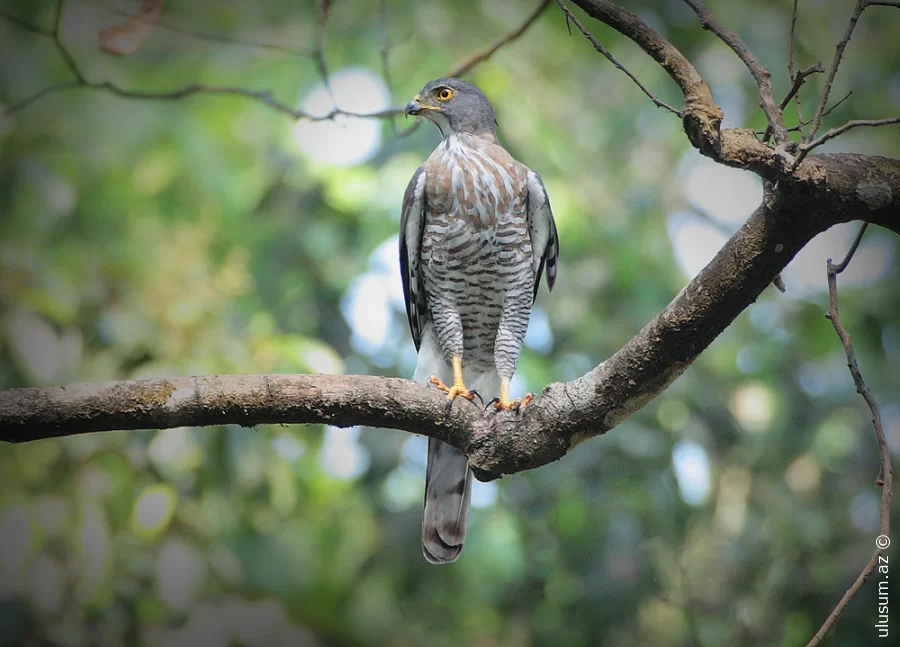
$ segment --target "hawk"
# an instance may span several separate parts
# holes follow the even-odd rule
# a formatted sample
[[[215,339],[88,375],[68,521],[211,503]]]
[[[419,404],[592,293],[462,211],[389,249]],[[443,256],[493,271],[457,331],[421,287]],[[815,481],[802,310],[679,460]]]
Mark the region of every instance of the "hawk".
[[[541,176],[514,159],[497,141],[493,108],[479,88],[457,78],[443,78],[429,82],[405,108],[406,114],[420,116],[433,122],[442,133],[442,141],[412,177],[403,199],[399,245],[402,283],[409,324],[418,355],[414,380],[433,384],[446,393],[448,411],[456,397],[472,400],[482,394],[496,396],[487,404],[498,410],[518,410],[532,400],[532,394],[510,401],[509,387],[525,337],[531,310],[544,270],[551,290],[557,274],[558,234]],[[429,438],[422,534],[423,555],[430,563],[447,563],[457,560],[465,540],[472,476],[465,454],[450,445]]]

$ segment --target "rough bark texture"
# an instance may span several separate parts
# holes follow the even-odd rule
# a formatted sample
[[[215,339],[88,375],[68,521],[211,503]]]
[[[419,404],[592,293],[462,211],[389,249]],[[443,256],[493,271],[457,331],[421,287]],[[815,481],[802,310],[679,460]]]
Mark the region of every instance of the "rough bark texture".
[[[739,231],[661,313],[609,359],[575,381],[547,385],[541,397],[520,414],[484,412],[464,401],[455,404],[450,415],[444,415],[444,394],[408,380],[367,376],[294,375],[194,377],[0,391],[0,439],[13,443],[93,431],[220,424],[319,423],[391,427],[438,438],[464,450],[482,481],[540,466],[564,456],[576,443],[608,431],[665,390],[762,291],[812,238],[835,224],[860,219],[900,233],[900,160],[851,154],[832,154],[809,157],[798,164],[790,151],[762,144],[750,130],[720,128],[722,114],[701,77],[682,54],[636,16],[603,0],[575,0],[588,14],[608,24],[638,44],[666,70],[684,93],[683,125],[692,144],[702,153],[723,164],[749,170],[768,180],[764,200]]]

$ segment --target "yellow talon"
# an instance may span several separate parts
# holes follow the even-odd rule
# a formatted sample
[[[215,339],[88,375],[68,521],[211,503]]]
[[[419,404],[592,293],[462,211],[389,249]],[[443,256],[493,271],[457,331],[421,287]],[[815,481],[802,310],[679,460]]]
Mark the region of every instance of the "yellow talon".
[[[525,395],[524,399],[520,398],[511,401],[509,398],[509,384],[508,380],[503,380],[500,389],[500,397],[493,401],[494,408],[497,410],[520,410],[526,407],[534,398],[533,394],[529,393]]]
[[[456,397],[461,397],[470,401],[473,401],[477,394],[466,387],[464,383],[462,372],[462,362],[460,357],[456,356],[452,358],[452,363],[454,378],[453,386],[449,387],[442,382],[437,376],[431,376],[429,380],[431,384],[435,385],[440,390],[447,393],[448,408]]]

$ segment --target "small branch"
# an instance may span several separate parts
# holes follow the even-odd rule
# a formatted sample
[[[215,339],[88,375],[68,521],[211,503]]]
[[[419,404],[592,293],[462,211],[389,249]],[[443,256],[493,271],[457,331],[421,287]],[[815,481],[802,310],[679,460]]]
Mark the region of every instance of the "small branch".
[[[798,4],[799,0],[793,0],[789,38],[788,57],[788,67],[789,77],[793,83],[796,81],[794,73],[794,63],[793,59],[797,17],[798,13]],[[803,134],[804,120],[803,122],[802,108],[799,96],[795,93],[795,101],[798,123],[798,130]]]
[[[379,49],[379,53],[382,65],[382,74],[392,96],[394,87],[390,63],[390,53],[391,45],[387,0],[380,0],[379,5],[379,20],[381,32],[381,43]],[[391,116],[391,124],[394,137],[399,139],[407,137],[417,130],[419,126],[423,123],[424,119],[416,119],[411,127],[404,129],[399,128],[395,118]]]
[[[60,53],[70,71],[79,83],[85,84],[86,81],[71,55],[67,49],[63,44],[61,38],[61,31],[63,12],[63,6],[64,0],[58,0],[57,4],[53,30],[50,35],[57,49]]]
[[[814,116],[811,129],[804,139],[808,142],[814,138],[822,120],[824,110],[832,88],[833,82],[841,62],[844,50],[850,40],[858,20],[862,12],[867,7],[867,0],[858,0],[846,29],[843,37],[836,47],[835,54],[828,72],[824,87]]]
[[[61,40],[61,32],[64,0],[57,1],[53,30],[44,30],[0,9],[0,18],[31,32],[50,38],[60,53],[76,80],[49,85],[10,107],[6,114],[16,114],[46,96],[62,91],[79,87],[104,90],[123,98],[164,101],[181,99],[198,94],[221,94],[239,96],[259,101],[295,120],[321,121],[332,120],[338,116],[384,119],[404,114],[404,109],[400,107],[369,113],[359,113],[336,108],[323,116],[314,116],[276,100],[268,90],[250,90],[245,88],[228,86],[217,86],[195,83],[173,90],[160,92],[139,91],[123,88],[111,82],[91,82],[86,79],[72,56]],[[494,43],[487,49],[470,57],[450,70],[446,76],[457,76],[470,70],[479,63],[487,59],[503,45],[516,39],[535,21],[542,9],[548,5],[551,0],[542,0],[541,4],[520,27]],[[312,55],[329,93],[328,76],[324,53],[325,29],[329,7],[336,0],[319,0],[317,19],[317,43]],[[405,136],[414,131],[417,125],[399,134]]]
[[[31,104],[36,102],[46,96],[52,94],[69,89],[84,87],[84,84],[78,81],[70,81],[47,86],[36,92],[25,99],[9,107],[7,114],[14,114],[23,110]]]
[[[827,259],[827,276],[829,292],[830,307],[826,317],[831,321],[844,349],[849,369],[858,393],[863,397],[871,413],[880,456],[880,473],[876,483],[882,488],[880,507],[880,534],[885,537],[890,537],[890,507],[892,496],[892,481],[893,473],[889,449],[883,429],[880,410],[870,388],[866,384],[861,374],[849,334],[840,320],[838,306],[837,275],[844,271],[853,257],[867,228],[868,223],[863,223],[850,249],[842,262],[836,265]],[[885,548],[876,539],[876,548],[872,556],[860,574],[835,607],[822,626],[808,643],[807,647],[817,647],[874,571]]]
[[[774,92],[769,71],[764,67],[754,53],[747,47],[738,34],[721,24],[699,0],[684,0],[699,17],[702,27],[713,32],[727,45],[732,49],[750,71],[758,87],[758,102],[765,114],[774,135],[776,144],[783,144],[787,139],[786,133],[781,112],[775,104]]]
[[[852,120],[837,128],[831,129],[813,141],[800,145],[800,154],[797,159],[802,162],[802,157],[808,152],[830,140],[835,138],[854,128],[861,127],[876,127],[900,123],[900,117],[875,120]]]
[[[884,6],[891,7],[900,8],[900,2],[892,0],[865,0],[865,6]]]
[[[459,77],[469,72],[477,64],[486,60],[492,56],[495,52],[508,43],[517,39],[524,34],[527,29],[533,24],[543,11],[550,3],[551,0],[541,0],[539,4],[519,27],[515,29],[493,43],[484,50],[471,55],[463,59],[453,66],[447,74],[448,77]]]
[[[342,110],[337,108],[322,116],[313,116],[301,110],[293,108],[274,99],[269,91],[256,91],[238,87],[192,84],[174,90],[162,92],[149,92],[124,89],[110,82],[82,82],[75,81],[48,86],[10,108],[9,113],[18,112],[46,95],[70,88],[87,88],[107,91],[122,98],[159,101],[172,101],[198,94],[217,94],[239,96],[259,101],[288,116],[295,120],[304,119],[311,121],[322,121],[331,120],[340,115],[364,118],[386,118],[403,114],[403,108],[394,108],[371,113],[358,113]]]
[[[799,71],[794,79],[792,87],[788,93],[784,98],[779,105],[780,110],[784,110],[790,101],[797,93],[807,77],[816,73],[824,73],[824,68],[820,62],[817,63],[809,67]]]
[[[660,100],[654,95],[628,70],[615,59],[595,38],[581,23],[574,15],[564,3],[563,0],[556,0],[558,5],[566,15],[567,23],[574,23],[597,51],[610,61],[614,66],[628,76],[639,88],[657,107],[661,107],[676,115],[680,118],[682,117],[682,112]]]
[[[799,71],[793,81],[792,87],[779,105],[779,109],[783,112],[787,105],[793,97],[797,96],[797,93],[807,77],[815,73],[821,73],[825,71],[820,61],[814,65]],[[763,141],[767,141],[771,134],[771,124],[764,130]],[[802,129],[803,121],[800,117],[798,124]],[[786,132],[789,132],[794,129],[787,129]]]
[[[308,48],[302,49],[261,42],[248,41],[229,37],[224,35],[200,31],[159,19],[155,23],[157,29],[185,35],[202,40],[236,46],[273,51],[298,57],[308,57],[312,55],[312,49]],[[131,17],[132,12],[95,0],[86,0],[103,11],[122,16]]]
[[[316,35],[315,46],[313,50],[312,55],[317,70],[326,91],[331,99],[332,104],[336,105],[331,88],[325,55],[325,47],[327,32],[326,28],[329,9],[334,0],[319,0],[317,4],[316,29]]]
[[[830,278],[843,272],[849,264],[856,252],[868,227],[868,223],[864,222],[860,228],[845,257],[840,264],[834,265],[828,259],[828,274]],[[834,291],[829,289],[830,303],[831,307],[827,316],[835,325],[836,329],[839,327],[837,294],[836,289],[836,277],[833,281],[829,282],[829,288],[834,283]],[[840,335],[840,331],[837,331],[843,343],[845,341],[845,337]],[[846,336],[846,342],[849,344],[849,336]],[[852,346],[849,351],[852,352]]]
[[[53,37],[53,33],[49,30],[45,30],[1,9],[0,10],[0,17],[9,22],[27,31],[37,34],[49,37]]]
[[[791,23],[790,24],[788,48],[788,67],[789,77],[794,82],[794,64],[793,59],[797,17],[798,11],[798,0],[793,0],[792,5]]]

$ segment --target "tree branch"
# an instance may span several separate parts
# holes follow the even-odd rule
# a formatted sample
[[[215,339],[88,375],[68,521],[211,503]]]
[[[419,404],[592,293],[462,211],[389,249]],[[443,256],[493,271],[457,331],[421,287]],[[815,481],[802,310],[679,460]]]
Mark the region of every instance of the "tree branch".
[[[9,108],[8,113],[15,114],[49,95],[65,90],[76,88],[87,88],[106,91],[123,98],[164,101],[177,100],[199,94],[220,94],[238,96],[258,101],[295,120],[322,121],[331,120],[340,115],[352,117],[385,119],[404,114],[404,108],[400,107],[369,113],[359,113],[336,108],[323,116],[314,116],[276,100],[268,90],[250,90],[245,88],[228,86],[217,86],[195,83],[169,91],[155,92],[132,90],[121,87],[109,81],[99,82],[88,82],[71,54],[62,42],[61,33],[64,0],[58,0],[52,30],[48,31],[31,24],[5,11],[0,10],[0,18],[28,31],[50,38],[76,80],[47,86]],[[538,17],[551,0],[541,0],[540,4],[519,27],[493,43],[486,49],[463,60],[448,71],[447,76],[459,76],[466,73],[478,64],[486,60],[504,45],[520,37]],[[319,0],[317,7],[317,32],[316,46],[311,52],[324,83],[328,86],[328,75],[324,57],[325,27],[329,6],[335,0]],[[206,34],[201,34],[206,39],[222,39]],[[292,49],[291,54],[300,54]]]
[[[313,55],[313,48],[306,48],[288,47],[281,45],[257,41],[252,41],[234,38],[225,35],[201,31],[166,21],[158,18],[155,22],[155,27],[162,30],[185,35],[205,41],[256,49],[268,50],[299,57],[309,57]],[[98,0],[86,0],[96,7],[113,14],[130,18],[134,15],[132,10],[125,10],[105,3]]]
[[[557,3],[565,14],[567,21],[575,24],[596,50],[606,58],[618,69],[628,76],[639,88],[657,107],[661,107],[682,118],[682,112],[663,102],[654,95],[628,70],[615,59],[595,38],[581,23],[572,13],[562,0],[557,0]]]
[[[455,65],[451,69],[446,76],[451,77],[459,77],[469,72],[475,65],[486,60],[492,56],[495,52],[508,43],[517,39],[525,33],[529,27],[533,24],[543,11],[550,4],[550,0],[541,0],[538,5],[520,26],[494,42],[485,49],[475,53],[461,60]]]
[[[779,109],[783,111],[792,98],[796,95],[808,76],[817,73],[824,73],[824,68],[820,62],[817,63],[807,68],[800,70],[794,78],[793,83],[791,88],[779,105]]]
[[[570,382],[547,385],[541,397],[520,414],[484,412],[466,403],[454,406],[450,416],[444,414],[445,397],[437,391],[404,379],[367,376],[222,376],[152,380],[47,388],[15,389],[0,393],[0,438],[14,443],[75,433],[116,429],[176,427],[231,423],[247,425],[290,422],[389,427],[438,438],[465,451],[479,478],[485,480],[537,467],[561,458],[576,444],[610,430],[664,391],[732,321],[751,304],[802,247],[819,233],[838,223],[860,218],[900,233],[900,161],[853,154],[818,155],[803,166],[810,172],[810,181],[790,184],[776,194],[768,193],[764,202],[712,260],[657,317],[652,320],[617,353],[586,374]]]
[[[779,105],[779,109],[783,112],[787,105],[793,97],[797,96],[797,93],[807,77],[815,73],[821,73],[825,71],[820,62],[818,62],[814,65],[799,71],[795,78],[792,71],[790,74],[793,79],[791,88]],[[799,100],[798,103],[798,126],[794,129],[786,129],[786,133],[794,130],[798,130],[802,132],[803,124],[802,115],[799,110]],[[767,141],[771,134],[771,125],[768,125],[763,134],[763,141]]]
[[[747,47],[738,34],[721,24],[699,0],[684,0],[697,15],[703,28],[711,31],[719,37],[744,63],[751,73],[758,87],[758,102],[766,116],[775,138],[776,144],[783,144],[787,139],[781,110],[776,106],[770,73],[761,63],[754,53]]]
[[[849,42],[859,17],[868,4],[867,0],[858,0],[846,29],[844,35],[837,45],[835,52],[815,114],[813,118],[812,126],[806,137],[806,141],[812,140],[821,124],[822,114],[826,106],[835,77],[841,62],[844,50]]]
[[[803,154],[823,144],[827,141],[835,138],[851,129],[858,127],[876,127],[895,124],[900,124],[900,117],[895,117],[878,120],[852,120],[837,128],[831,129],[816,139],[808,143],[801,144],[799,148]]]
[[[798,0],[793,0],[792,5],[791,19],[788,44],[788,62],[787,67],[792,84],[796,82],[794,71],[794,49],[797,17],[798,13]],[[804,124],[801,104],[799,97],[795,92],[795,101],[798,123],[798,128],[802,137]],[[770,132],[767,126],[766,133]]]
[[[822,640],[873,572],[887,546],[880,543],[881,537],[890,537],[890,507],[892,496],[892,485],[893,473],[890,456],[890,451],[884,434],[880,410],[872,392],[865,382],[861,374],[849,334],[844,327],[839,317],[837,283],[837,275],[844,271],[853,257],[867,228],[868,223],[864,223],[844,259],[840,264],[834,265],[829,258],[827,264],[827,277],[829,292],[830,307],[826,317],[831,321],[843,347],[847,360],[847,364],[858,393],[863,397],[870,411],[880,454],[880,471],[875,483],[882,488],[880,507],[880,537],[876,541],[876,548],[869,561],[820,628],[809,642],[807,647],[816,647]]]

